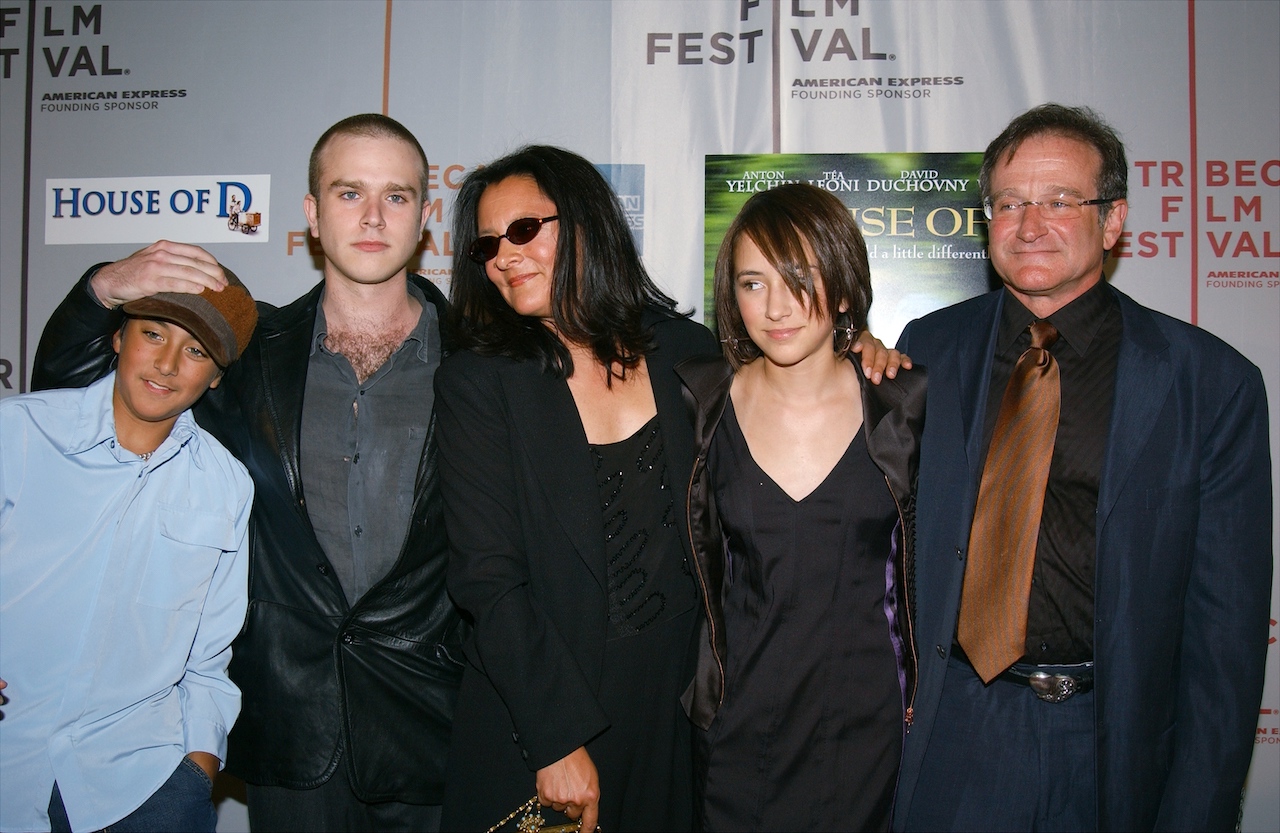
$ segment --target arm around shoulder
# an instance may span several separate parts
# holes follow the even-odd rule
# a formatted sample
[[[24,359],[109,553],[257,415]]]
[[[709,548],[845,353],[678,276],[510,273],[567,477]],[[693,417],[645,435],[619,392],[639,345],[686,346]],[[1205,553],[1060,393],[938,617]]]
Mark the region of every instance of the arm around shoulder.
[[[76,283],[51,316],[42,333],[36,354],[32,378],[32,390],[85,386],[106,375],[111,369],[115,355],[111,342],[113,335],[123,322],[123,315],[120,311],[106,308],[97,301],[89,286],[90,280],[105,263],[100,263],[90,268]]]

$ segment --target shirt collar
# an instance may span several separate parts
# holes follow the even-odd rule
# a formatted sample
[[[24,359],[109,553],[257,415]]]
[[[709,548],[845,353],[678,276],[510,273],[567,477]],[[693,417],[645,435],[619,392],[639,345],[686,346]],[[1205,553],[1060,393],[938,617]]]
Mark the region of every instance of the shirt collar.
[[[198,448],[200,437],[190,408],[180,414],[172,427],[169,435],[144,463],[147,470],[156,468],[175,456],[188,445],[193,453],[191,457],[192,465],[202,469],[200,455],[194,453]],[[136,460],[137,456],[131,452],[123,451],[128,460]]]
[[[414,328],[405,341],[416,341],[415,354],[419,361],[425,363],[429,362],[429,336],[432,327],[438,326],[437,319],[438,315],[435,305],[428,301],[423,291],[410,280],[408,286],[409,294],[419,302],[422,311]]]
[[[314,357],[317,352],[322,350],[324,341],[327,336],[327,324],[323,307],[327,291],[327,287],[321,290],[320,298],[317,304],[309,357]]]
[[[1114,292],[1104,278],[1080,296],[1046,318],[1059,331],[1060,341],[1072,348],[1078,355],[1085,355],[1110,311],[1119,305]],[[1006,288],[1000,324],[997,336],[997,353],[1003,353],[1012,349],[1021,334],[1038,319]]]
[[[84,389],[78,428],[64,450],[67,455],[79,454],[106,443],[112,453],[120,462],[137,462],[140,456],[120,446],[116,436],[113,401],[116,370]],[[168,436],[146,461],[150,467],[156,467],[173,456],[190,442],[193,450],[197,448],[200,435],[190,408],[178,416]]]
[[[435,305],[428,301],[424,293],[411,279],[406,282],[408,294],[419,302],[422,311],[416,324],[404,341],[416,341],[415,356],[424,363],[429,362],[429,335],[433,326],[438,326],[437,321],[438,315]],[[323,346],[324,341],[327,336],[327,323],[323,309],[323,302],[327,289],[323,289],[317,308],[309,356],[313,357]]]
[[[115,441],[114,419],[112,399],[116,375],[116,371],[112,371],[106,376],[84,389],[81,401],[81,409],[78,426],[64,450],[67,455],[80,453],[104,443]]]

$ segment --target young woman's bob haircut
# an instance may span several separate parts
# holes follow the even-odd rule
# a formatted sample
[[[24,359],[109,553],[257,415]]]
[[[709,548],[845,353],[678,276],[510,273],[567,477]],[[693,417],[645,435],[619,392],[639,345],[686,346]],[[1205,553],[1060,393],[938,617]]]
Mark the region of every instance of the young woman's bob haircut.
[[[807,183],[790,183],[752,195],[732,222],[720,247],[715,267],[714,282],[716,324],[726,357],[735,369],[754,360],[762,353],[748,335],[736,302],[735,246],[745,234],[783,278],[795,297],[818,313],[833,310],[833,349],[844,354],[865,325],[872,295],[866,244],[848,208],[829,192]],[[823,297],[818,297],[813,278],[815,269],[823,284]]]

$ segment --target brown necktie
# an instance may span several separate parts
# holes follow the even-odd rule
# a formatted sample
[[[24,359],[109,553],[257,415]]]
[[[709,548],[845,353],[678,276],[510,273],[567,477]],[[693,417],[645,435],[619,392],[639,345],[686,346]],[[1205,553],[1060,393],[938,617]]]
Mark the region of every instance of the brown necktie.
[[[986,459],[971,529],[957,634],[958,641],[984,683],[988,683],[1024,655],[1028,605],[1037,541],[1060,409],[1059,366],[1047,349],[1058,337],[1058,331],[1048,321],[1037,321],[1030,326],[1032,345],[1017,361],[1003,396]]]

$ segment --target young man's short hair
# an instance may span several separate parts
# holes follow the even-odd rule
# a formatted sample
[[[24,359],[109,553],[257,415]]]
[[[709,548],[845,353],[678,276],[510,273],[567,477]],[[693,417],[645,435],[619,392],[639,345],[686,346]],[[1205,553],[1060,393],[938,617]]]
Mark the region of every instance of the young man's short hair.
[[[351,136],[371,138],[392,138],[405,142],[414,150],[420,162],[419,191],[420,204],[425,204],[428,198],[428,162],[425,152],[416,137],[398,121],[382,114],[366,113],[348,117],[334,124],[323,133],[314,146],[310,156],[308,172],[308,189],[312,197],[319,200],[321,187],[320,170],[323,151],[334,138],[341,136]]]

